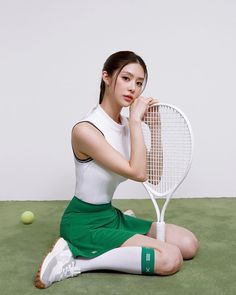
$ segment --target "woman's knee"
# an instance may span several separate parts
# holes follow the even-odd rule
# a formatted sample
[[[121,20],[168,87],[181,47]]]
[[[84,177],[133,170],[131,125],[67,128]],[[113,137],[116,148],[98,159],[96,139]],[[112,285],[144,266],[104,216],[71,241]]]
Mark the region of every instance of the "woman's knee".
[[[182,243],[182,250],[183,258],[186,259],[191,259],[195,256],[197,252],[199,247],[199,243],[197,239],[194,235],[195,234],[190,234],[192,235],[188,235],[184,237],[183,236]]]
[[[155,258],[155,272],[156,274],[165,275],[170,275],[175,273],[180,270],[181,267],[183,262],[183,258],[179,248],[177,246],[169,245],[166,249],[161,252],[155,250],[156,255]]]

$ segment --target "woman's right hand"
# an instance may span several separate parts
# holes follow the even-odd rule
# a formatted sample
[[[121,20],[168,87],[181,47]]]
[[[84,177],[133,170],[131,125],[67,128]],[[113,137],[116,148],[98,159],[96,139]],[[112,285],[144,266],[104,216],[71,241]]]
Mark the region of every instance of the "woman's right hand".
[[[141,121],[143,120],[149,106],[153,99],[154,98],[149,98],[141,96],[134,100],[134,101],[130,106],[130,119],[136,121]]]

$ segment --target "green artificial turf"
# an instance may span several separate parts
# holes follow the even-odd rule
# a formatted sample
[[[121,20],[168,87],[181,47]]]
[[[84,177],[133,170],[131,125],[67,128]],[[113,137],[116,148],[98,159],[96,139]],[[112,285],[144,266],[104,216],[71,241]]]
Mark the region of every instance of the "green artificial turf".
[[[36,289],[33,283],[35,273],[44,255],[58,236],[60,218],[68,203],[67,201],[18,201],[0,202],[0,295],[11,295],[20,294],[24,295],[35,294],[94,294],[98,295],[127,294],[143,295],[150,294],[170,295],[175,294],[198,295],[230,295],[236,294],[236,285],[235,281],[236,275],[236,220],[236,198],[221,198],[219,199],[175,199],[171,201],[166,213],[166,221],[187,227],[194,232],[200,241],[200,249],[197,256],[193,260],[185,261],[181,271],[174,275],[166,277],[154,276],[145,276],[106,272],[97,272],[85,273],[78,276],[53,285],[45,290]],[[123,210],[129,208],[133,209],[138,216],[143,218],[154,219],[155,213],[151,201],[147,200],[115,200],[113,204]],[[32,225],[25,225],[20,222],[20,214],[26,210],[32,210],[37,218]]]

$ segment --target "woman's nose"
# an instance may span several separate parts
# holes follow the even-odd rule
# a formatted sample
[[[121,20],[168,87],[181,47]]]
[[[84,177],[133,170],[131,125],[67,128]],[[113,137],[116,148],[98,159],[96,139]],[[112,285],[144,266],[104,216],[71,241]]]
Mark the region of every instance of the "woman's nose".
[[[129,90],[133,92],[135,91],[135,82],[133,82],[131,81],[129,85]]]

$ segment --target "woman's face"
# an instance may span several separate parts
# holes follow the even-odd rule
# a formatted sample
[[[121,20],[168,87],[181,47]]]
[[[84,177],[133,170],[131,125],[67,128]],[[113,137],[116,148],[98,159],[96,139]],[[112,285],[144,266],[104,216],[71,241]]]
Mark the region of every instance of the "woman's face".
[[[116,73],[114,73],[111,85],[111,89],[114,91],[112,94],[113,97],[121,107],[126,107],[130,105],[137,97],[139,97],[142,91],[142,88],[145,76],[144,71],[141,65],[137,63],[130,63],[123,68],[117,77],[116,83],[115,81]]]

